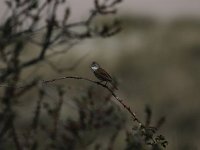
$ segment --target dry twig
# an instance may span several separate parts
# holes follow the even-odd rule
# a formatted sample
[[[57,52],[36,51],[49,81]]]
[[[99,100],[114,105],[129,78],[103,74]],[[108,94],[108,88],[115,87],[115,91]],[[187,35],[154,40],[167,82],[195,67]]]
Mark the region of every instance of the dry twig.
[[[135,121],[140,125],[138,126],[142,126],[142,124],[140,120],[139,120],[135,114],[128,105],[125,104],[123,100],[116,95],[112,89],[111,89],[106,85],[101,83],[87,78],[75,76],[65,76],[67,77],[62,77],[49,80],[46,80],[42,81],[42,84],[52,83],[53,82],[66,79],[84,80],[95,84],[102,87],[107,89],[118,102],[127,110],[132,117],[133,121]]]

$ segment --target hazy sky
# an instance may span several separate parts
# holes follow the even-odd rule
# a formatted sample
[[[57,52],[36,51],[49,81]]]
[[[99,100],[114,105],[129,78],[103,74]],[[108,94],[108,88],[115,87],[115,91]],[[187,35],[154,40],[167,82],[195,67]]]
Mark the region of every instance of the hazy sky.
[[[119,7],[120,13],[125,13],[123,12],[129,13],[133,15],[139,14],[153,16],[161,18],[173,18],[179,16],[185,16],[189,17],[192,16],[199,17],[200,19],[200,0],[124,0],[120,5]],[[92,8],[93,0],[68,0],[68,1],[72,7],[73,13],[75,18],[79,18],[84,16],[88,12],[88,8]],[[5,10],[4,0],[0,0],[0,13],[3,14],[2,12]]]

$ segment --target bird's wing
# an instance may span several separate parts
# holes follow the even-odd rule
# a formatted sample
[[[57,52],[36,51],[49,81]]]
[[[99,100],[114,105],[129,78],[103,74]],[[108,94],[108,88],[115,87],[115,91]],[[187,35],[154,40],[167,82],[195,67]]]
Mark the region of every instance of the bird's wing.
[[[99,68],[98,72],[100,73],[101,77],[105,79],[105,80],[112,81],[112,77],[104,70],[105,69]]]

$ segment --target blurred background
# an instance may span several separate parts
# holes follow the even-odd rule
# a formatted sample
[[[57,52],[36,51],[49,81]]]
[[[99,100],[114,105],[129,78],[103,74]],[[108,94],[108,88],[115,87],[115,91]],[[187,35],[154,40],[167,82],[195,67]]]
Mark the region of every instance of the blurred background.
[[[92,39],[87,39],[77,43],[65,53],[52,58],[47,61],[38,64],[36,68],[31,68],[24,71],[21,80],[22,84],[34,76],[39,76],[44,80],[71,75],[85,77],[96,80],[90,68],[91,61],[96,61],[118,81],[118,89],[117,94],[130,106],[142,121],[144,121],[144,110],[147,105],[152,108],[153,116],[152,125],[156,122],[159,117],[166,116],[166,121],[159,132],[165,136],[169,143],[167,149],[176,150],[195,150],[200,149],[199,139],[200,139],[200,76],[200,1],[196,0],[126,0],[117,6],[118,12],[114,17],[121,21],[122,31],[112,37],[106,38],[97,37]],[[54,84],[66,84],[69,91],[64,104],[63,114],[76,115],[75,107],[72,101],[68,101],[73,97],[77,97],[77,93],[84,93],[85,89],[92,84],[82,81],[67,81],[63,80],[49,85],[44,89],[53,96],[55,95]],[[75,21],[85,17],[89,12],[93,4],[92,0],[71,0],[66,2],[71,8],[71,12],[72,16],[70,21]],[[34,89],[33,92],[27,93],[16,106],[17,112],[20,117],[19,122],[26,122],[32,114],[34,109],[31,104],[31,97],[34,93]],[[25,48],[27,49],[23,56],[23,60],[30,55],[34,55],[38,47],[32,44],[27,44]],[[113,17],[107,16],[102,18],[98,18],[95,23],[97,26],[103,22],[110,22]],[[5,14],[5,9],[4,2],[0,0],[0,14]],[[123,142],[117,142],[118,149],[123,149]],[[40,34],[33,35],[33,39],[40,40]],[[55,68],[65,68],[63,72],[58,72]],[[66,46],[58,47],[55,49],[65,49]],[[62,8],[58,14],[63,15]]]

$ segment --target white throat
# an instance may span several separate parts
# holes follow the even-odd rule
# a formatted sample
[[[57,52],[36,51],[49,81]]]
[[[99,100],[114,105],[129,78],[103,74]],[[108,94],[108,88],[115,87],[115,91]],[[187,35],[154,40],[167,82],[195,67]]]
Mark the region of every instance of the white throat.
[[[94,66],[91,67],[93,71],[95,71],[100,67]]]

